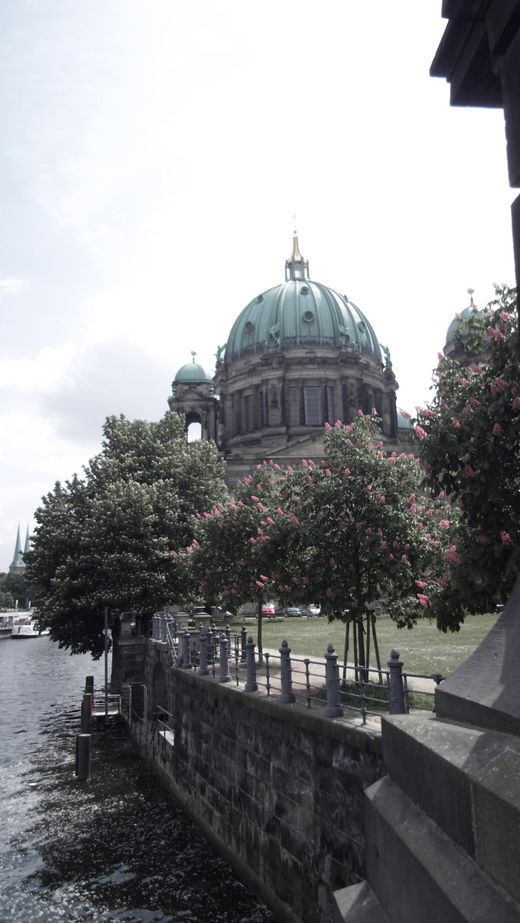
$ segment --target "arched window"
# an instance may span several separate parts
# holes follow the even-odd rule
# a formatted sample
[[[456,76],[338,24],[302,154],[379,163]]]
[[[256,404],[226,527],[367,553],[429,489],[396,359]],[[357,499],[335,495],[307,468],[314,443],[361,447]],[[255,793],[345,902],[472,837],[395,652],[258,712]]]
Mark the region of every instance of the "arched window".
[[[202,437],[202,427],[200,421],[192,421],[187,428],[187,441],[192,442],[200,440]]]

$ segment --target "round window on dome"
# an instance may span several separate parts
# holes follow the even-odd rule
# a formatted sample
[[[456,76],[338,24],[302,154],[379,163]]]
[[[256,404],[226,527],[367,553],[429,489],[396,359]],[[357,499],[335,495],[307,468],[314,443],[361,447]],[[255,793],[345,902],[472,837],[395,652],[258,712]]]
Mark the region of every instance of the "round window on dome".
[[[259,294],[256,299],[257,304],[258,303],[261,303],[263,300],[263,294]]]
[[[315,318],[315,316],[313,312],[309,310],[306,310],[303,315],[303,319],[305,323],[310,324],[314,322]]]
[[[307,295],[309,292],[309,288],[305,285],[300,288],[300,294],[305,295]]]
[[[244,326],[244,333],[248,334],[248,335],[252,333],[254,329],[254,325],[251,321],[247,321],[245,325]]]

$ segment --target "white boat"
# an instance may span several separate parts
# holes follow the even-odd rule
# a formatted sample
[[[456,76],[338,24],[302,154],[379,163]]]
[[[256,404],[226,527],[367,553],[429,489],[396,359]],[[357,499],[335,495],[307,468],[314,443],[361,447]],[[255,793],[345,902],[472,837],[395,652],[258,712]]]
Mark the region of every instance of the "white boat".
[[[10,638],[13,626],[13,615],[2,615],[0,618],[0,639],[5,638]]]
[[[49,635],[49,630],[45,629],[41,631],[38,630],[33,620],[31,613],[18,613],[14,619],[11,634],[11,639],[22,639],[40,637],[40,636]]]

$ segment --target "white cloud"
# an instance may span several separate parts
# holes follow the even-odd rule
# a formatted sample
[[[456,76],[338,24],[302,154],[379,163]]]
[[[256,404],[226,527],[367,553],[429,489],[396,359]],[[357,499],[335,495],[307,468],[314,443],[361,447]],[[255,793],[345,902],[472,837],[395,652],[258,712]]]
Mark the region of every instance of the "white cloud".
[[[72,362],[77,349],[71,341],[55,346],[45,346],[33,357],[24,356],[20,357],[6,357],[0,358],[0,388],[10,392],[37,395],[55,391],[67,382]]]
[[[27,289],[29,283],[23,279],[12,277],[7,277],[5,278],[0,278],[0,300],[5,296],[15,295]]]

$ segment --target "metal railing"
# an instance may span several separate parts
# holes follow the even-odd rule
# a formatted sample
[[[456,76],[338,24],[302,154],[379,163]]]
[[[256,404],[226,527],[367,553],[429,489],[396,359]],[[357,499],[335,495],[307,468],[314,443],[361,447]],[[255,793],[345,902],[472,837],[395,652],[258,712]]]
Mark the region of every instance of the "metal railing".
[[[105,693],[104,689],[95,690],[92,701],[92,716],[100,716],[104,715],[109,716],[121,714],[121,694]]]
[[[208,676],[221,683],[233,682],[245,691],[266,695],[286,704],[294,703],[319,710],[327,717],[339,717],[345,714],[359,714],[364,724],[369,716],[379,717],[385,713],[400,714],[418,710],[433,711],[435,688],[444,678],[438,674],[405,673],[398,651],[392,651],[386,669],[340,662],[334,648],[330,643],[322,659],[293,655],[287,641],[283,642],[278,651],[266,650],[257,655],[254,642],[243,626],[238,635],[227,626],[222,630],[201,625],[194,631],[183,630],[177,633],[171,619],[166,632],[159,622],[152,632],[152,640],[162,641],[167,636],[173,662],[176,666]]]

